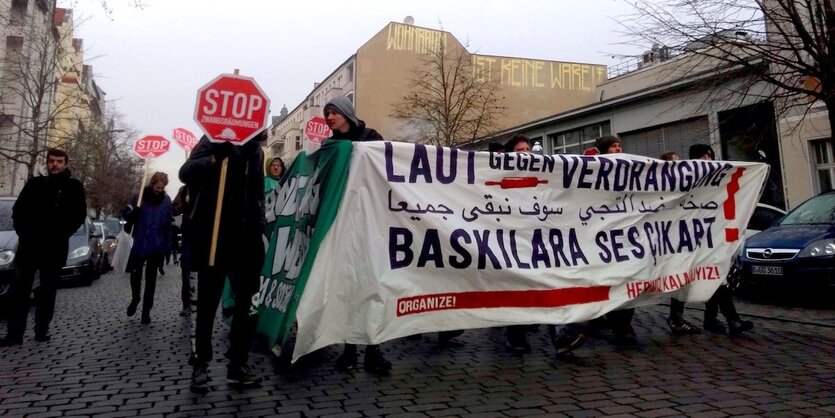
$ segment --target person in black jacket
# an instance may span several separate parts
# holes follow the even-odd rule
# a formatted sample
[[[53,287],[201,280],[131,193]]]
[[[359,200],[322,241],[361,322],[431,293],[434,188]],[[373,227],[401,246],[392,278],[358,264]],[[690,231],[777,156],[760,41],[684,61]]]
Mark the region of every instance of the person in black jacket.
[[[35,320],[35,340],[41,342],[50,340],[49,325],[53,317],[57,286],[61,269],[66,263],[69,237],[82,225],[86,217],[86,200],[83,184],[72,177],[68,167],[68,155],[61,150],[50,149],[47,154],[47,176],[34,177],[27,182],[14,204],[12,217],[15,230],[19,238],[16,260],[16,281],[12,289],[13,296],[9,299],[13,305],[8,323],[8,333],[0,342],[0,346],[21,345],[25,331],[35,271],[40,271],[40,286],[37,293]]]
[[[228,354],[229,360],[227,381],[232,384],[247,386],[260,383],[261,378],[251,374],[247,365],[249,348],[255,331],[255,316],[249,315],[252,296],[258,291],[260,273],[265,254],[262,236],[266,225],[264,207],[263,178],[263,152],[260,144],[267,137],[264,130],[254,139],[239,147],[229,143],[213,143],[204,135],[179,171],[179,177],[186,186],[191,200],[188,212],[183,214],[190,244],[191,270],[198,272],[197,303],[195,352],[191,360],[193,366],[191,390],[197,393],[208,392],[208,365],[212,358],[212,337],[215,317],[227,275],[235,296],[235,304],[230,334],[231,346]],[[214,266],[209,265],[210,250],[222,162],[229,159]]]
[[[365,122],[357,118],[354,108],[350,100],[343,96],[338,96],[327,103],[323,110],[327,125],[334,134],[328,139],[358,141],[377,141],[384,140],[382,136],[374,130],[366,127]],[[378,345],[368,345],[365,350],[364,368],[368,372],[379,375],[386,375],[390,372],[392,364],[384,358]],[[349,371],[355,369],[357,365],[357,347],[353,344],[345,344],[344,351],[336,361],[336,369],[343,371]]]

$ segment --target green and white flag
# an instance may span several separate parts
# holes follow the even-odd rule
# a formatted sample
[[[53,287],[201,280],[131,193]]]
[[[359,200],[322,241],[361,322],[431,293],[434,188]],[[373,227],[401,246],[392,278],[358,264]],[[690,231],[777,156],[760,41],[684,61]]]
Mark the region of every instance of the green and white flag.
[[[693,160],[667,161],[627,154],[588,156],[476,152],[406,143],[329,141],[316,153],[299,156],[277,190],[269,198],[269,216],[273,229],[257,301],[260,332],[281,344],[295,319],[299,323],[293,358],[335,343],[375,344],[416,333],[525,324],[560,324],[584,321],[618,309],[668,302],[670,297],[692,302],[706,301],[724,281],[768,173],[768,165],[757,163]]]
[[[316,253],[325,234],[335,218],[347,177],[352,145],[347,141],[328,141],[317,151],[309,155],[304,152],[298,155],[287,173],[276,188],[266,198],[267,231],[270,238],[260,279],[260,290],[253,298],[252,310],[258,315],[257,332],[266,338],[269,343],[280,345],[284,343],[293,324],[297,307],[312,267]]]

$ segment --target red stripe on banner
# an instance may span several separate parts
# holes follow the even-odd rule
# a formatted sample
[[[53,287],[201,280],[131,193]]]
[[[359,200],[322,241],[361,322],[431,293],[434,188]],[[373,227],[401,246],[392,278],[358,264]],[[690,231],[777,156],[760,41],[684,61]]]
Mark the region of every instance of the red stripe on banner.
[[[479,291],[435,294],[417,296],[397,299],[397,317],[401,316],[439,310],[493,308],[548,308],[604,301],[609,299],[610,286],[595,286],[560,289],[538,290],[504,291]]]
[[[745,167],[738,167],[736,171],[732,175],[731,179],[727,187],[728,199],[724,202],[723,206],[725,218],[727,220],[736,220],[736,214],[735,195],[740,189],[739,181],[744,173]],[[734,242],[739,239],[739,231],[734,228],[725,228],[726,236],[726,242]]]

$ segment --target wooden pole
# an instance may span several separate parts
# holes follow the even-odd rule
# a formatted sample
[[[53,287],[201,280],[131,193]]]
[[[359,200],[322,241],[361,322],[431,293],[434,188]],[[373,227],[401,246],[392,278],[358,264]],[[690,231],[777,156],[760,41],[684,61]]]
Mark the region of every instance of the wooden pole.
[[[140,186],[140,189],[138,197],[137,207],[141,207],[141,205],[143,197],[144,189],[147,177],[149,166],[149,158],[145,158],[144,170],[143,175]]]
[[[212,238],[209,257],[209,266],[213,267],[215,264],[217,245],[219,234],[219,229],[221,217],[222,207],[225,190],[225,184],[227,175],[228,163],[228,157],[223,159],[221,164],[221,168],[219,184],[213,228]]]
[[[228,167],[228,156],[222,160],[221,168],[215,214],[213,226],[212,238],[210,246],[209,260],[208,264],[211,268],[215,265],[218,237],[219,239],[219,228],[220,224],[223,200]],[[234,75],[239,75],[239,70],[234,68]]]

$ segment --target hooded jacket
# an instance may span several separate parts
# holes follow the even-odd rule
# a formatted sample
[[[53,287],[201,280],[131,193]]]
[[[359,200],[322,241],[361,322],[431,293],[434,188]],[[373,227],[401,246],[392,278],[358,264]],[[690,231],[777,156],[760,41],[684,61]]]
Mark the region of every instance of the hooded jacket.
[[[67,169],[60,174],[34,177],[27,182],[14,204],[12,217],[15,230],[19,238],[18,259],[31,261],[37,258],[64,265],[67,255],[68,239],[83,223],[86,217],[86,197],[82,183],[71,177],[70,169]]]
[[[208,265],[210,246],[223,156],[229,159],[215,263],[217,267],[232,266],[242,263],[254,263],[260,265],[264,253],[262,237],[265,228],[264,199],[263,153],[259,140],[252,140],[241,146],[211,143],[204,135],[179,171],[179,178],[187,186],[190,199],[190,210],[183,215],[191,245],[192,269],[198,270]]]

